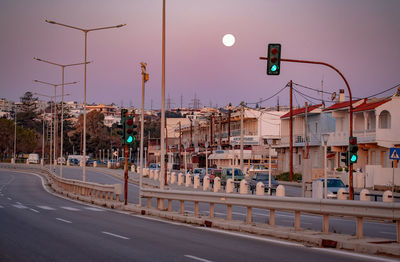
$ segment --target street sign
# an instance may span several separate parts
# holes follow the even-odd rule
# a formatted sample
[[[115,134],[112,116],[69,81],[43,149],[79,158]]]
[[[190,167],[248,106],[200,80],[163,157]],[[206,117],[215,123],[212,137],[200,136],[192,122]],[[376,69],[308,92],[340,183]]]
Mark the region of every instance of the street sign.
[[[398,160],[400,160],[400,148],[390,148],[390,150],[389,159]]]

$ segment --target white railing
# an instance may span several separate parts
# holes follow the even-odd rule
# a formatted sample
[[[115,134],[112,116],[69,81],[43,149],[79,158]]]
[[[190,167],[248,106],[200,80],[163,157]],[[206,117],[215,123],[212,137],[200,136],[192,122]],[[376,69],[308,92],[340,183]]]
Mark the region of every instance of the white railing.
[[[56,191],[62,192],[62,190],[84,197],[87,197],[91,199],[95,199],[114,200],[119,202],[119,197],[123,192],[123,188],[122,184],[114,184],[110,185],[93,183],[59,177],[58,175],[50,170],[39,165],[12,164],[0,164],[1,168],[15,169],[19,169],[36,170],[46,173],[50,184]]]
[[[256,208],[270,210],[269,225],[275,227],[275,211],[283,211],[294,212],[295,216],[294,227],[295,231],[299,231],[301,215],[305,213],[319,215],[323,216],[323,222],[322,231],[327,234],[329,231],[329,216],[344,216],[356,218],[356,232],[359,239],[363,238],[363,220],[367,218],[379,220],[396,221],[397,225],[397,239],[400,243],[400,203],[383,203],[342,200],[331,200],[327,199],[318,200],[296,197],[282,197],[268,196],[246,195],[219,193],[170,190],[148,189],[144,188],[141,193],[141,197],[147,199],[147,207],[151,208],[151,198],[157,198],[158,208],[162,208],[159,204],[166,200],[168,201],[168,211],[172,213],[172,201],[180,201],[180,206],[179,213],[184,215],[184,202],[194,202],[194,215],[199,216],[199,203],[204,203],[209,204],[209,217],[214,219],[214,208],[215,204],[227,205],[227,220],[232,221],[232,206],[241,206],[247,208],[246,223],[251,225],[252,221],[252,209]]]

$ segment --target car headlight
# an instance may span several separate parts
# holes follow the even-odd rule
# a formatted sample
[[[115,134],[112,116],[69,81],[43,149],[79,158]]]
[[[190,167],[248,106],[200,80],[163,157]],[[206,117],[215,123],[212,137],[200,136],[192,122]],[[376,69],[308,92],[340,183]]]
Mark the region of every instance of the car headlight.
[[[336,198],[337,196],[337,195],[333,193],[334,192],[328,190],[327,193],[327,198]]]

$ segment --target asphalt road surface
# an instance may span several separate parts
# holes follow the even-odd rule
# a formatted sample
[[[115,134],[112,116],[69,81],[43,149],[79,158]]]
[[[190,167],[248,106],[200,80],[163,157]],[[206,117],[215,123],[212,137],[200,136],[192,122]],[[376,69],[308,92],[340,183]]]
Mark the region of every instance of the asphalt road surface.
[[[305,247],[301,245],[260,237],[248,236],[241,234],[179,224],[118,212],[76,202],[56,196],[44,190],[40,177],[27,173],[4,170],[0,170],[0,261],[204,261],[308,261],[333,261],[391,261],[386,259],[338,251],[334,250]]]

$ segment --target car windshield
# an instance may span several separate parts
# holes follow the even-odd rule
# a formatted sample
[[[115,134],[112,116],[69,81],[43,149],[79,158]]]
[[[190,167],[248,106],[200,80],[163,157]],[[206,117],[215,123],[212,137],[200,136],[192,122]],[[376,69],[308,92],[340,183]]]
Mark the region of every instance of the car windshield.
[[[327,180],[327,187],[345,187],[344,183],[340,180],[333,179],[335,180]]]
[[[194,174],[199,174],[203,172],[203,170],[201,169],[196,169],[198,168],[194,169]]]

